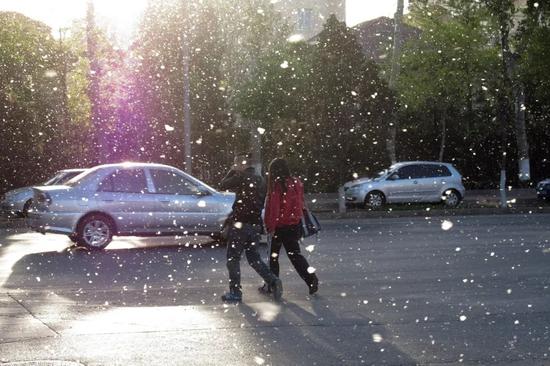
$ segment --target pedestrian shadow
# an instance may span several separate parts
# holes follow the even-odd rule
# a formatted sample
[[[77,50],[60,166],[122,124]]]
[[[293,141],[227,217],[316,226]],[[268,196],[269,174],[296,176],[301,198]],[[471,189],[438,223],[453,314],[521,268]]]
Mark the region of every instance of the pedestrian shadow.
[[[268,364],[307,365],[315,364],[328,365],[417,365],[416,361],[392,343],[392,335],[383,324],[378,324],[362,314],[354,311],[352,306],[339,306],[334,312],[335,302],[321,296],[316,296],[307,301],[297,303],[286,301],[278,305],[277,311],[273,309],[274,303],[263,303],[239,304],[238,309],[262,347],[267,350]]]

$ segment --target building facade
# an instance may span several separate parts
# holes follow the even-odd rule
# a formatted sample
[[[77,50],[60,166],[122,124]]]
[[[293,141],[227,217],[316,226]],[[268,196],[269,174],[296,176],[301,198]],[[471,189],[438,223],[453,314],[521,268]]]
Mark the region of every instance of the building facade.
[[[271,2],[280,13],[284,19],[292,28],[293,38],[299,40],[301,39],[308,40],[314,37],[322,30],[323,26],[330,15],[334,14],[339,21],[345,21],[345,0],[272,0]]]

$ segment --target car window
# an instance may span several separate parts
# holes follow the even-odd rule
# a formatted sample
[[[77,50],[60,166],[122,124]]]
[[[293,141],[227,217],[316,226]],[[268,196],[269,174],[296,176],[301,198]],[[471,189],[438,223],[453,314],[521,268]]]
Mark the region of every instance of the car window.
[[[437,165],[436,168],[437,177],[447,177],[452,175],[452,174],[448,168],[449,167],[447,167],[443,165]]]
[[[151,174],[155,188],[156,193],[162,194],[183,195],[191,195],[199,193],[200,189],[193,183],[184,176],[174,171],[158,169],[151,169]]]
[[[105,177],[99,184],[99,191],[107,192],[128,193],[143,193],[147,192],[147,185],[145,175],[143,169],[120,169]]]
[[[76,171],[74,172],[66,172],[61,176],[58,179],[55,184],[63,184],[66,182],[67,182],[73,178],[83,172],[79,171]]]
[[[425,164],[423,165],[422,166],[422,177],[429,178],[442,177],[446,177],[451,176],[451,173],[447,167],[443,165],[435,164]]]
[[[403,167],[401,167],[397,172],[398,177],[399,175],[399,179],[417,179],[422,177],[423,175],[422,169],[421,165],[408,165]]]
[[[45,182],[44,185],[52,185],[58,180],[61,173],[60,173],[56,174],[56,175]]]

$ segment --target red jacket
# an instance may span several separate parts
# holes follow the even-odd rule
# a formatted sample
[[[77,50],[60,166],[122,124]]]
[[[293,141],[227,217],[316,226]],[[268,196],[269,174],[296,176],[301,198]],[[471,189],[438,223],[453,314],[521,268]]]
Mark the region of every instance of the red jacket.
[[[265,210],[265,218],[264,218],[266,229],[268,233],[273,233],[277,227],[295,225],[299,223],[303,215],[304,203],[304,194],[302,181],[295,177],[289,177],[286,181],[286,192],[283,192],[281,183],[276,183],[271,193],[268,195]]]

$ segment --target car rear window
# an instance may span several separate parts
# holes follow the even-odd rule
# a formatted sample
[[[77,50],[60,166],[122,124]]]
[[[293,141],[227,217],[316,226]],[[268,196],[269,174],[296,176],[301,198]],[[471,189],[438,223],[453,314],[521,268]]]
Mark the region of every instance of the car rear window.
[[[147,192],[147,185],[145,175],[143,169],[120,169],[122,170],[117,170],[102,180],[99,185],[99,190],[105,192],[130,193],[143,193]]]

